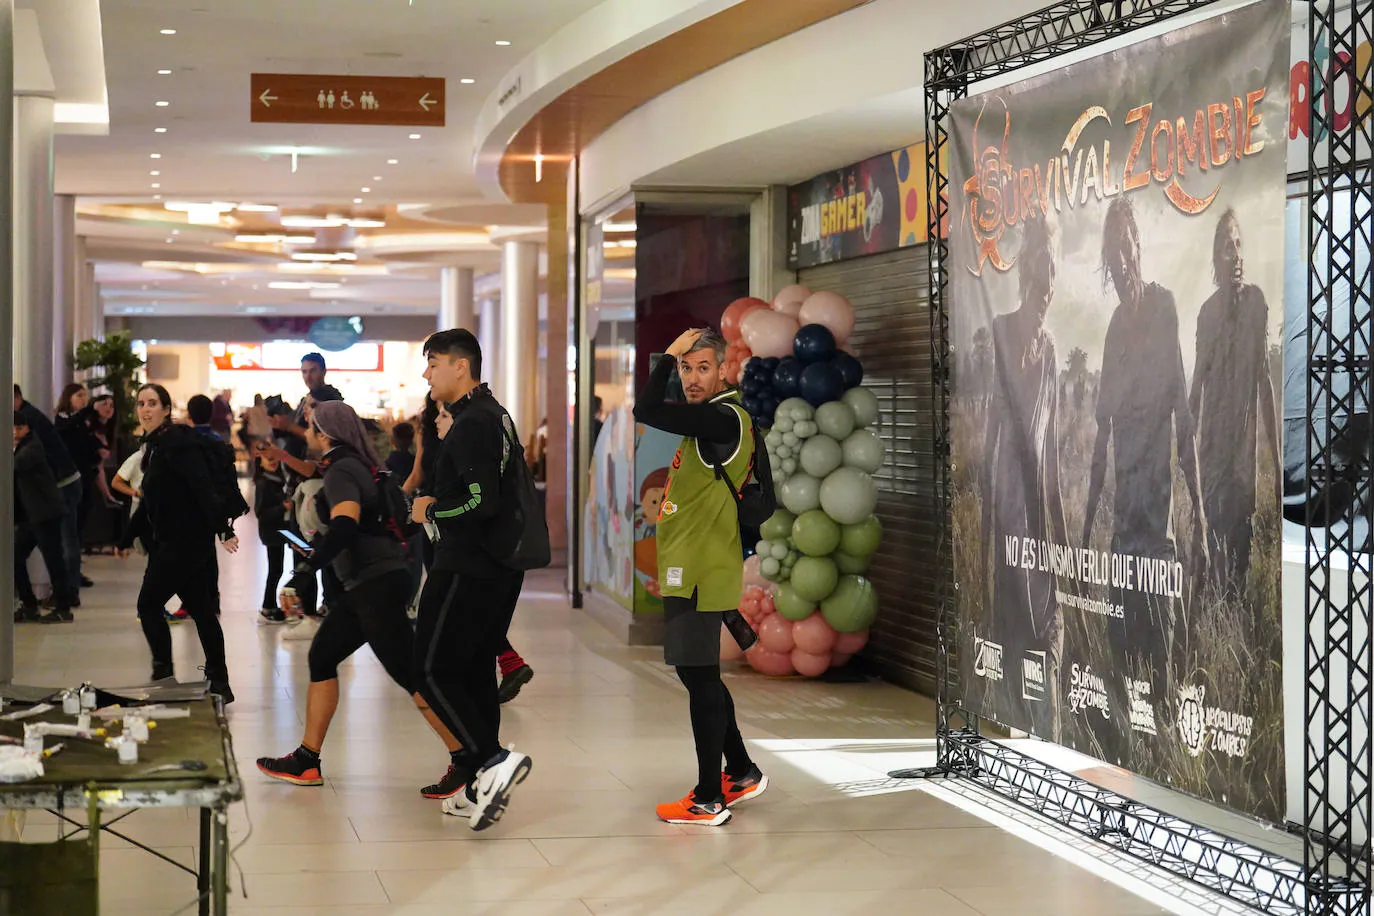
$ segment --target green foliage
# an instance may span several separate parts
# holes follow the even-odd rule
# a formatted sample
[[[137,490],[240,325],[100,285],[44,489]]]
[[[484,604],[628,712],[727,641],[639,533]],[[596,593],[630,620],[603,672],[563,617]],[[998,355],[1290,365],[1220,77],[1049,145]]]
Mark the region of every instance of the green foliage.
[[[137,389],[143,383],[140,371],[146,362],[134,353],[128,333],[114,333],[103,339],[88,339],[78,344],[73,356],[73,369],[80,371],[90,370],[94,374],[85,382],[91,390],[104,389],[109,391],[114,398],[117,424],[116,437],[123,437],[136,428],[134,411]]]

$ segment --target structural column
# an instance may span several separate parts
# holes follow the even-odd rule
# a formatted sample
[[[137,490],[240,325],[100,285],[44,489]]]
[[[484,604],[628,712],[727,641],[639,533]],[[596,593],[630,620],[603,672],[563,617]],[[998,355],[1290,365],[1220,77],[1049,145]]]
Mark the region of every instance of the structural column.
[[[52,327],[54,308],[53,144],[54,100],[51,95],[14,95],[13,222],[13,351],[15,380],[23,386],[26,399],[48,412],[56,401],[53,386],[53,348]]]
[[[480,301],[478,308],[478,319],[476,332],[484,357],[484,381],[488,381],[495,388],[500,384],[495,374],[496,362],[500,356],[500,315],[501,301],[499,297],[488,297]]]
[[[539,318],[539,246],[536,242],[508,241],[503,244],[499,355],[493,375],[498,381],[496,393],[516,423],[520,436],[525,440],[533,433],[540,419],[537,415],[539,373],[538,350]]]
[[[14,588],[13,509],[13,437],[12,412],[0,412],[0,594],[12,597]],[[12,248],[13,157],[0,154],[0,328],[12,328],[14,296]],[[14,92],[14,0],[0,0],[0,100],[12,99]],[[12,615],[4,614],[0,616],[0,685],[10,685],[14,673],[14,625]],[[0,151],[14,151],[14,105],[0,105]],[[12,348],[0,348],[0,378],[13,375]]]
[[[53,208],[54,232],[54,285],[52,322],[50,330],[52,354],[52,374],[53,390],[58,391],[74,378],[71,362],[75,342],[80,340],[78,319],[81,282],[84,278],[84,240],[76,237],[76,200],[74,195],[55,195]]]
[[[444,266],[441,271],[441,298],[438,325],[439,330],[463,328],[476,332],[476,318],[474,292],[474,268],[468,267]]]

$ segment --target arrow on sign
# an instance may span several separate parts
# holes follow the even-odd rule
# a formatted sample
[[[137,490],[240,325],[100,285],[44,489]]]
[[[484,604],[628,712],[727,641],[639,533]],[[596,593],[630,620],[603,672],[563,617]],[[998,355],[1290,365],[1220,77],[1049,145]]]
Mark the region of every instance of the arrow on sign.
[[[431,99],[427,91],[419,101],[419,103],[424,110],[428,112],[431,105],[436,104],[435,100]]]
[[[271,108],[270,102],[278,100],[278,97],[269,94],[271,90],[270,88],[263,91],[259,98],[265,107]]]

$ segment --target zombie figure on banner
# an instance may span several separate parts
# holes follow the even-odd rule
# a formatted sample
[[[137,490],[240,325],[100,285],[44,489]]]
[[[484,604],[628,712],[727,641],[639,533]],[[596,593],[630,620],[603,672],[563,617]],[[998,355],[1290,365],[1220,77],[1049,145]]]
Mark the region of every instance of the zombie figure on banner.
[[[1207,565],[1206,523],[1202,508],[1193,417],[1189,405],[1180,344],[1178,314],[1172,293],[1157,283],[1146,283],[1141,274],[1140,234],[1130,199],[1122,195],[1111,202],[1103,225],[1102,258],[1104,277],[1110,277],[1119,298],[1106,332],[1096,416],[1097,428],[1083,531],[1083,545],[1091,549],[1093,525],[1106,478],[1108,447],[1112,447],[1115,487],[1111,553],[1117,556],[1131,556],[1172,563],[1180,558],[1169,528],[1172,508],[1174,438],[1194,520],[1190,554],[1195,567]],[[1110,598],[1122,616],[1107,616],[1107,634],[1114,667],[1105,681],[1112,709],[1129,709],[1127,681],[1146,681],[1154,698],[1170,697],[1177,667],[1185,656],[1182,634],[1175,629],[1181,601],[1164,595],[1113,585]],[[1118,728],[1106,719],[1102,731],[1108,760],[1129,763]]]
[[[1218,221],[1213,247],[1213,275],[1218,289],[1203,304],[1197,322],[1197,353],[1189,404],[1197,423],[1202,499],[1208,525],[1208,545],[1212,563],[1210,582],[1218,597],[1244,598],[1250,564],[1253,516],[1257,507],[1257,423],[1262,422],[1265,430],[1264,459],[1276,462],[1276,485],[1282,486],[1275,396],[1268,360],[1268,306],[1260,287],[1245,282],[1240,224],[1233,210],[1227,210]],[[1190,637],[1198,621],[1190,620]],[[1198,602],[1199,610],[1210,602]]]
[[[991,325],[992,375],[983,467],[983,530],[992,534],[983,544],[993,571],[984,607],[992,611],[990,641],[1000,649],[1005,676],[994,684],[1006,694],[1002,699],[1003,708],[1022,708],[1034,734],[1060,741],[1058,681],[1063,648],[1063,617],[1057,601],[1055,576],[1049,571],[1008,565],[998,555],[1010,536],[1068,544],[1060,481],[1057,359],[1054,339],[1045,326],[1057,270],[1057,230],[1043,215],[1026,221],[1018,263],[1020,308],[994,318]]]

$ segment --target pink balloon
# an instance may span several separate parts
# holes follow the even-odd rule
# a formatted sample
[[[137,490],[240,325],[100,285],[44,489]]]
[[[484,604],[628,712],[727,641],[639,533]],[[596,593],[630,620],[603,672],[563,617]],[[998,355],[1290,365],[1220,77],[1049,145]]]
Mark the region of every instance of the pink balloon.
[[[820,613],[818,612],[794,624],[793,636],[797,649],[810,654],[828,656],[836,642],[837,634]]]
[[[758,357],[781,357],[791,354],[793,338],[799,326],[795,318],[772,310],[758,309],[745,317],[742,326],[745,339],[752,353]]]
[[[746,661],[759,673],[770,676],[785,676],[794,673],[790,654],[770,652],[760,646],[756,646],[745,653]]]
[[[830,657],[831,668],[841,668],[851,660],[852,655],[836,652],[832,652]]]
[[[747,616],[751,616],[760,612],[760,605],[757,598],[750,598],[746,597],[740,602],[739,610]]]
[[[797,673],[807,677],[815,677],[821,675],[829,668],[831,660],[830,654],[814,654],[805,652],[798,647],[791,653],[790,658],[791,665],[796,669]]]
[[[756,584],[745,587],[744,598],[752,600],[762,600],[766,593],[765,587]]]
[[[736,661],[743,657],[744,653],[728,630],[723,627],[721,628],[720,649],[720,660],[723,662]]]
[[[783,288],[775,297],[772,303],[772,309],[796,319],[802,305],[812,294],[807,287],[795,284]]]
[[[761,575],[760,568],[761,560],[756,554],[745,559],[742,585],[746,588],[752,585],[766,587],[771,584]]]
[[[831,330],[838,345],[843,345],[848,339],[853,329],[855,318],[852,305],[840,294],[828,291],[822,291],[813,294],[804,302],[798,314],[799,325],[820,324]]]
[[[771,652],[782,653],[790,653],[795,647],[793,631],[794,623],[774,613],[763,617],[757,629],[760,645],[765,649]]]
[[[765,594],[760,602],[760,608],[763,614],[767,614],[775,612],[775,604],[773,596],[770,594]]]
[[[839,634],[832,651],[839,654],[852,655],[860,651],[867,644],[870,632],[866,629],[855,633],[845,634]]]

